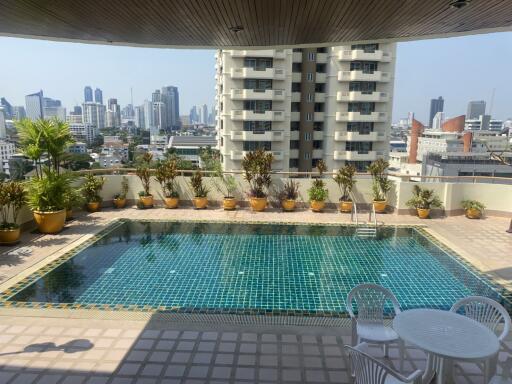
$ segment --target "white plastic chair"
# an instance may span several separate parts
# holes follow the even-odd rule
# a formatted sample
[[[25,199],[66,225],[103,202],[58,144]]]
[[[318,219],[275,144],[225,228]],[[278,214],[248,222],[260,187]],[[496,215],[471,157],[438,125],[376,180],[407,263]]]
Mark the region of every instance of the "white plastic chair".
[[[414,384],[418,384],[422,383],[422,376],[423,372],[421,370],[417,370],[407,377],[394,370],[390,367],[377,360],[364,352],[367,347],[367,343],[361,343],[355,347],[345,346],[345,349],[349,358],[349,364],[350,374],[355,384],[405,384],[409,383]]]
[[[388,357],[388,345],[391,343],[398,343],[400,358],[400,368],[402,369],[404,354],[404,343],[393,329],[384,324],[384,307],[387,301],[391,302],[394,309],[395,315],[401,312],[399,304],[396,298],[391,291],[377,284],[362,284],[353,288],[348,294],[346,306],[352,321],[352,346],[356,345],[364,341],[383,345],[384,349],[384,355]],[[354,314],[352,305],[355,300],[357,307],[357,316]]]
[[[510,331],[511,325],[511,318],[505,308],[494,300],[486,297],[476,296],[469,296],[458,301],[452,306],[451,311],[468,317],[480,323],[488,328],[497,335],[499,341],[502,343]],[[497,362],[497,356],[484,362],[484,370],[485,382],[488,382],[491,376],[495,374],[495,370]],[[503,323],[503,329],[500,333],[498,327]]]
[[[512,367],[512,357],[508,357],[506,361],[503,364],[503,371],[501,375],[497,375],[493,377],[489,384],[512,384],[512,377],[511,373]]]

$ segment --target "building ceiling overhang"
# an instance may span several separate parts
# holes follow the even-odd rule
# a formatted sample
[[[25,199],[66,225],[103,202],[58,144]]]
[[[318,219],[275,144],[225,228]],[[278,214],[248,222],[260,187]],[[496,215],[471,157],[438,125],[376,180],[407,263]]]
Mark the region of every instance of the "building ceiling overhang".
[[[159,47],[216,48],[273,47],[328,45],[350,42],[381,41],[400,41],[512,30],[512,0],[471,0],[461,8],[451,6],[452,0],[85,0],[1,0],[0,5],[0,35],[106,44]]]

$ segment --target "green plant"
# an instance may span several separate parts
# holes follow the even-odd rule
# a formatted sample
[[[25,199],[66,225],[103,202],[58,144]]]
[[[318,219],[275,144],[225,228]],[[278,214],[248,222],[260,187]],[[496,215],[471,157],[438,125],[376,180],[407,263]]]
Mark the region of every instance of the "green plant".
[[[419,209],[430,209],[431,207],[438,208],[442,207],[442,202],[439,198],[435,193],[434,190],[421,188],[419,185],[414,185],[413,190],[413,195],[406,203],[407,206],[412,208]]]
[[[20,182],[16,181],[0,182],[0,214],[1,218],[0,229],[14,229],[19,227],[18,220],[19,213],[21,209],[27,202],[27,194],[24,185]]]
[[[271,166],[273,159],[272,153],[266,152],[262,149],[258,149],[258,150],[247,153],[242,161],[242,168],[244,171],[244,178],[249,184],[249,197],[262,198],[267,197],[268,189],[272,183],[271,174]]]
[[[343,168],[339,169],[334,179],[340,189],[341,193],[340,201],[346,201],[344,202],[352,201],[351,196],[351,192],[356,183],[354,176],[356,172],[356,168],[352,165],[346,164]]]
[[[234,194],[238,187],[236,178],[233,175],[224,173],[222,169],[220,161],[219,162],[215,162],[212,166],[211,170],[213,171],[214,181],[214,185],[217,190],[224,195],[225,198],[234,198]]]
[[[379,159],[373,162],[368,166],[368,170],[372,177],[372,189],[373,197],[374,201],[386,201],[387,195],[393,186],[393,182],[389,180],[386,171],[389,166],[388,162],[382,159]]]
[[[72,188],[70,188],[64,195],[64,201],[65,209],[69,210],[74,208],[78,208],[84,204],[84,197],[82,194],[80,189]]]
[[[279,201],[286,200],[296,200],[298,197],[299,183],[292,180],[287,180],[283,185],[282,189],[277,194]]]
[[[462,206],[464,210],[474,209],[480,211],[478,212],[483,212],[486,207],[485,208],[484,204],[478,201],[474,200],[463,200],[461,203]]]
[[[179,198],[179,194],[177,184],[175,179],[178,175],[177,166],[177,160],[170,158],[163,161],[159,161],[156,166],[155,174],[155,178],[160,184],[165,197],[170,198]]]
[[[319,176],[314,178],[312,185],[308,190],[309,201],[325,201],[328,196],[328,190],[325,183],[321,178],[323,174],[327,169],[327,168],[323,160],[319,160],[316,167],[318,170]]]
[[[194,197],[200,198],[204,198],[208,196],[209,190],[203,183],[203,178],[202,173],[200,169],[199,169],[195,171],[191,177],[190,181],[191,189],[192,187],[194,193]]]
[[[122,177],[121,186],[121,190],[120,192],[115,194],[114,197],[114,199],[125,199],[127,195],[129,188],[128,178],[125,176]]]
[[[94,175],[90,173],[85,176],[85,181],[81,188],[84,197],[87,203],[97,202],[101,202],[103,200],[99,194],[103,187],[105,181],[104,177],[99,176],[99,177],[94,176]]]
[[[139,192],[139,196],[151,196],[150,189],[151,175],[151,171],[150,167],[153,156],[150,152],[147,152],[141,157],[139,166],[136,169],[136,174],[139,178],[142,184],[143,191]]]
[[[46,212],[60,211],[61,210],[66,209],[66,195],[71,188],[71,184],[74,179],[74,175],[67,173],[59,174],[47,167],[43,167],[40,177],[35,177],[29,180],[28,185],[28,204],[31,209],[35,211]]]

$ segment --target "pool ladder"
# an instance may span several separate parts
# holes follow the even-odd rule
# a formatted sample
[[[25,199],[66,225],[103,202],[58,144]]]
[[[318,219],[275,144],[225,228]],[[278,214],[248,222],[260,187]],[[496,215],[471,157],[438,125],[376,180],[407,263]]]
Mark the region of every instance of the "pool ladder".
[[[357,204],[353,198],[353,202],[351,214],[351,222],[355,223],[356,229],[356,236],[363,238],[375,238],[377,234],[377,226],[376,213],[373,204],[371,204],[371,208],[369,212],[368,222],[359,222],[358,214],[357,209]]]

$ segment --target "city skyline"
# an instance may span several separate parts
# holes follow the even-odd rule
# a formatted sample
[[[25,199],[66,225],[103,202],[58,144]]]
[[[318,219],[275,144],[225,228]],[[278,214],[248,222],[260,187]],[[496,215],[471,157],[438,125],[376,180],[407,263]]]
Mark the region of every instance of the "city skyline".
[[[103,89],[103,99],[116,98],[123,107],[131,102],[129,90],[133,89],[134,106],[142,105],[146,99],[150,100],[153,90],[172,84],[180,89],[180,114],[187,114],[194,105],[207,104],[210,109],[214,103],[215,85],[214,50],[187,50],[120,47],[44,41],[1,37],[0,44],[10,55],[5,64],[5,74],[23,70],[24,76],[8,76],[3,78],[0,87],[0,96],[4,97],[13,105],[24,105],[25,96],[43,90],[46,95],[63,101],[63,106],[70,110],[84,101],[84,86]],[[512,86],[512,78],[503,77],[507,61],[512,60],[512,53],[501,48],[512,42],[512,33],[491,34],[400,43],[397,47],[397,63],[393,112],[393,121],[397,121],[412,111],[419,120],[428,123],[429,105],[431,99],[442,95],[445,100],[445,112],[447,117],[465,114],[469,102],[473,100],[487,101],[488,113],[494,88],[493,118],[504,119],[512,116],[512,111],[506,93]],[[80,69],[93,59],[100,71],[87,72]],[[493,70],[478,75],[489,61],[489,57],[500,57],[500,60],[493,60]],[[35,66],[29,59],[33,54],[45,58]],[[61,58],[71,55],[76,59],[70,67]],[[84,73],[83,78],[77,78],[76,73]],[[88,61],[81,58],[92,54]],[[148,76],[140,76],[141,72]]]

